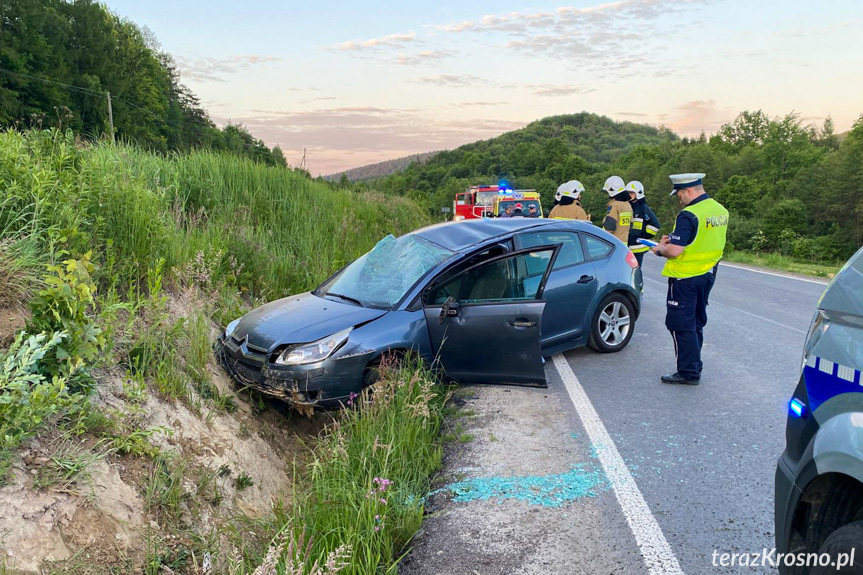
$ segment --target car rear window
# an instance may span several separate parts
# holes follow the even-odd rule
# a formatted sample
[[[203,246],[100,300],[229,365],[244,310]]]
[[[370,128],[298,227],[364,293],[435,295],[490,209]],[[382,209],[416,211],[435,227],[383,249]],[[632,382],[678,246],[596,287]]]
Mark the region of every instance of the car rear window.
[[[598,259],[607,256],[612,251],[613,246],[606,242],[590,234],[583,234],[584,241],[589,259]]]

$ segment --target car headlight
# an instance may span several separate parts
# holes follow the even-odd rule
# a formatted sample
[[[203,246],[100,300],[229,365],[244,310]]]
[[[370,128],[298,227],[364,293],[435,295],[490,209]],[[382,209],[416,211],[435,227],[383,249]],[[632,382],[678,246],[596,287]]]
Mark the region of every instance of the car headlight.
[[[231,336],[235,330],[241,318],[238,318],[229,323],[226,328],[224,333],[224,337],[226,338]]]
[[[823,310],[818,309],[816,312],[810,325],[806,338],[804,342],[802,362],[804,368],[808,361],[810,353],[822,334],[826,330],[828,323],[827,317]]]
[[[287,349],[276,358],[275,363],[281,365],[300,365],[314,363],[327,359],[331,355],[346,341],[352,328],[350,328],[337,333],[314,342],[300,346]]]

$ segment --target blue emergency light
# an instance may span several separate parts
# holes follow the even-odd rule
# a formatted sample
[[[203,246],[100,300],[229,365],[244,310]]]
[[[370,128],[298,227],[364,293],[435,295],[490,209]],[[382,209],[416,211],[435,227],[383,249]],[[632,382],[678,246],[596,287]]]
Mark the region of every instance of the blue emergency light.
[[[800,399],[795,398],[790,401],[789,405],[789,409],[792,414],[799,418],[803,418],[806,417],[806,406]]]

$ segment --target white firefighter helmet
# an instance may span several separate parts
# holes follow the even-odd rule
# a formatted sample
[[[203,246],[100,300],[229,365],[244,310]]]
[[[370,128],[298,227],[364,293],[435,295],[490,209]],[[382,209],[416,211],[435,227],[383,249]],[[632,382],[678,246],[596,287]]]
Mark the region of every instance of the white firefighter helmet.
[[[570,197],[577,200],[585,189],[581,182],[575,180],[571,180],[559,186],[557,192],[558,200],[562,197]]]
[[[641,182],[637,181],[631,181],[625,185],[625,190],[628,192],[634,192],[636,199],[641,199],[645,198],[644,187]]]
[[[603,189],[610,197],[612,197],[624,191],[625,184],[622,178],[618,176],[610,176],[605,182]]]

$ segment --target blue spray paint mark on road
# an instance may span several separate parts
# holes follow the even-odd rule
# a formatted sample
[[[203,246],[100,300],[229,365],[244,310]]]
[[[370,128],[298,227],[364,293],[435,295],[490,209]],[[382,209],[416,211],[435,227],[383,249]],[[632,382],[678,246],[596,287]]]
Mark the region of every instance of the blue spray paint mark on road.
[[[531,505],[539,505],[556,508],[583,497],[593,497],[609,488],[610,484],[603,472],[590,464],[576,464],[566,473],[536,476],[488,477],[470,479],[453,483],[439,490],[450,492],[454,495],[453,500],[457,502],[465,502],[496,499],[500,502],[509,499],[524,501]]]

